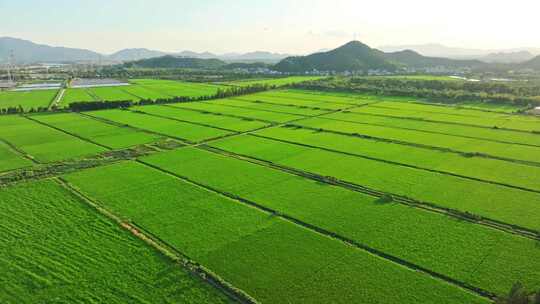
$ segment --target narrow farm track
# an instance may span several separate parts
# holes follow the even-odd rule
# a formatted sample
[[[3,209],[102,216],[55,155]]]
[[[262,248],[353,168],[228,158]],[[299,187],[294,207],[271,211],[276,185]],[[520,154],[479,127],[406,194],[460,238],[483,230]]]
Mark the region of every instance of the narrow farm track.
[[[48,108],[50,110],[54,107],[59,105],[62,99],[65,94],[66,90],[65,88],[61,88],[59,92],[51,102]]]
[[[162,254],[175,262],[186,271],[195,276],[200,278],[208,283],[222,292],[232,300],[238,303],[249,304],[256,304],[257,301],[244,292],[236,288],[218,276],[192,260],[184,254],[162,240],[145,229],[135,223],[124,220],[105,208],[98,202],[92,198],[87,196],[64,179],[62,177],[54,178],[54,180],[67,190],[75,195],[83,202],[99,213],[105,216]]]
[[[282,213],[253,201],[248,200],[238,196],[195,181],[188,178],[140,160],[138,162],[166,174],[203,188],[212,192],[222,195],[240,203],[256,208],[264,212],[269,213],[314,232],[334,239],[342,242],[359,250],[362,250],[391,262],[418,272],[423,273],[452,285],[465,289],[478,295],[484,297],[491,299],[495,299],[496,295],[490,292],[444,275],[394,256],[378,250],[356,241],[333,232],[308,223],[286,214]]]
[[[386,195],[392,195],[394,201],[405,205],[449,216],[472,223],[485,226],[494,229],[535,240],[540,240],[538,232],[530,229],[518,226],[483,217],[479,219],[474,219],[464,216],[461,211],[448,208],[444,208],[432,203],[418,201],[413,199],[390,193],[380,191],[357,184],[304,171],[280,165],[264,160],[225,151],[218,148],[212,147],[205,145],[196,145],[195,147],[218,154],[225,156],[230,157],[260,165],[292,174],[327,184],[341,187],[358,192],[377,197],[382,197]]]

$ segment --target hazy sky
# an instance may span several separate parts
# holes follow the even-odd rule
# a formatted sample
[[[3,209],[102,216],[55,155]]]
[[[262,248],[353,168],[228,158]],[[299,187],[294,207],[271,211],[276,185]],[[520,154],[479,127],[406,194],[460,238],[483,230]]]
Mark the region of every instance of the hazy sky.
[[[258,50],[293,53],[304,53],[326,48],[331,48],[356,38],[372,46],[426,43],[436,42],[452,46],[484,48],[540,47],[540,0],[453,0],[449,1],[425,0],[378,0],[374,1],[350,0],[202,0],[194,1],[168,0],[0,0],[0,36],[12,36],[52,45],[86,48],[108,53],[124,48],[141,47],[170,51],[190,50],[220,52],[240,52]]]

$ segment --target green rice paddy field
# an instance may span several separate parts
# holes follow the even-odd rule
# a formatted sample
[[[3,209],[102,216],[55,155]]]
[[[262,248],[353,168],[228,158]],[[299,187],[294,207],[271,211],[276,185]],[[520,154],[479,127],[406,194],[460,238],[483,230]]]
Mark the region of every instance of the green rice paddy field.
[[[540,134],[532,132],[540,125],[540,119],[482,109],[432,105],[405,98],[286,89],[219,100],[133,107],[123,110],[0,116],[0,241],[7,246],[0,252],[0,303],[68,302],[147,303],[220,303],[253,301],[266,303],[493,303],[495,297],[506,294],[514,283],[519,281],[531,292],[540,288]],[[66,90],[63,106],[74,101],[132,97],[136,100],[191,94],[212,95],[219,85],[141,79],[125,87]],[[161,245],[207,270],[208,281],[223,283],[227,290],[236,290],[237,298],[191,273],[188,267],[160,251]],[[173,146],[147,145],[147,157],[114,158],[125,150],[166,139],[172,139],[180,144]],[[70,165],[88,156],[107,155],[108,162],[85,169],[69,169]],[[59,173],[32,176],[34,166],[69,167]],[[111,220],[93,206],[118,218],[123,224]],[[154,243],[142,242],[137,236],[149,239]]]
[[[53,89],[51,90],[43,90],[21,91],[0,91],[0,109],[6,109],[12,107],[18,108],[20,106],[26,111],[31,109],[46,108],[50,105],[58,93],[58,90]]]
[[[149,100],[163,99],[167,99],[179,96],[195,97],[208,96],[214,95],[219,88],[224,88],[223,86],[200,83],[192,83],[177,81],[145,79],[131,80],[131,84],[126,86],[96,87],[90,88],[68,88],[60,103],[60,107],[67,107],[73,102],[110,101],[124,101],[128,100],[136,103],[143,99]],[[2,97],[0,96],[0,102]]]
[[[230,85],[239,86],[262,85],[277,86],[277,87],[296,83],[300,83],[306,81],[316,80],[324,78],[319,76],[292,76],[288,77],[268,79],[263,79],[243,80],[228,82],[225,84]]]
[[[0,303],[47,303],[51,302],[68,303],[126,303],[130,302],[145,303],[229,303],[227,299],[208,284],[195,277],[163,255],[157,252],[110,220],[88,207],[85,203],[54,181],[44,180],[9,187],[1,190],[0,201],[1,228],[0,240],[3,246],[0,252],[0,270],[2,274],[0,289]]]

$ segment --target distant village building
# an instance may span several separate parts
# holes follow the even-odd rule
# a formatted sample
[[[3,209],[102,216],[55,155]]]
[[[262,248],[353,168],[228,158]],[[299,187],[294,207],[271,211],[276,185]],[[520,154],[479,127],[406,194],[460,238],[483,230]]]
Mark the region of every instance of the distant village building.
[[[6,82],[2,81],[4,82],[0,82],[0,90],[5,90],[10,89],[16,87],[16,83],[14,82]]]

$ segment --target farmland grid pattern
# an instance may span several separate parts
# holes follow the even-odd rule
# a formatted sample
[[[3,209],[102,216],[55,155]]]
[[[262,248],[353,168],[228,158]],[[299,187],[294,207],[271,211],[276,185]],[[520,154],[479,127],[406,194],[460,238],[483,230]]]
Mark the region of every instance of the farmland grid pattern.
[[[354,100],[347,103],[333,103],[332,109],[311,105],[301,106],[301,99],[297,99],[292,103],[265,101],[265,96],[272,96],[268,91],[260,97],[236,98],[231,99],[231,105],[225,100],[214,103],[233,110],[222,113],[213,108],[209,111],[204,110],[204,106],[191,108],[191,104],[164,105],[156,106],[160,110],[169,108],[206,115],[226,117],[232,122],[244,120],[261,123],[255,127],[247,127],[243,129],[221,127],[212,121],[190,120],[188,116],[174,116],[173,114],[145,112],[144,106],[130,111],[121,111],[113,116],[103,115],[99,112],[83,114],[75,114],[105,124],[155,136],[153,142],[161,138],[172,138],[184,143],[180,150],[192,148],[255,164],[304,178],[382,198],[389,193],[340,179],[319,174],[310,170],[305,171],[301,168],[294,168],[248,154],[220,147],[220,143],[250,137],[265,139],[324,151],[387,163],[392,166],[402,166],[417,170],[430,172],[502,187],[514,188],[520,191],[529,191],[537,194],[540,190],[486,179],[389,160],[364,155],[360,152],[329,148],[319,144],[314,145],[299,139],[288,139],[264,135],[265,131],[283,128],[289,129],[294,133],[294,128],[344,136],[361,140],[372,140],[413,147],[426,150],[432,149],[460,155],[467,152],[438,147],[429,145],[425,146],[411,142],[328,129],[303,123],[322,119],[333,121],[332,115],[346,114],[351,111],[360,113],[352,115],[369,115],[361,113],[363,108],[378,107],[379,101],[364,101],[354,104]],[[432,270],[371,247],[364,245],[337,233],[280,212],[250,200],[195,181],[158,166],[142,161],[145,165],[195,184],[208,190],[220,193],[230,198],[276,215],[295,224],[337,239],[360,249],[366,250],[383,258],[428,274],[449,283],[469,290],[483,296],[493,298],[498,290],[485,289]],[[461,219],[479,226],[538,241],[538,227],[493,219],[488,216],[471,219],[461,214],[463,210],[448,208],[435,201],[424,202],[392,193],[395,202],[413,206],[418,209]],[[191,128],[202,127],[200,134],[180,136],[142,124],[132,123],[130,121],[111,119],[127,113],[152,117],[152,121],[167,121],[166,125],[182,124]],[[113,148],[97,142],[92,139],[39,120],[31,116],[25,116],[28,120],[108,150],[122,150],[130,147]],[[537,167],[539,163],[526,159],[517,159],[494,156],[483,153],[474,157],[484,157],[502,162],[515,162],[523,166]],[[517,132],[529,136],[539,136],[526,130],[506,128],[493,129],[487,126],[473,125],[459,122],[455,124],[472,128],[490,129],[494,132]],[[451,135],[461,138],[476,139],[505,144],[509,143],[532,148],[538,145],[467,136]],[[261,114],[250,116],[250,112],[291,115],[288,120],[261,119]],[[3,139],[1,140],[25,157],[32,154],[18,148],[16,143]],[[231,113],[236,109],[246,110],[239,115]],[[405,118],[411,120],[426,122],[432,122],[424,119]],[[433,121],[434,123],[451,124],[445,121]],[[54,165],[55,160],[46,162]],[[139,154],[130,159],[138,159]]]

